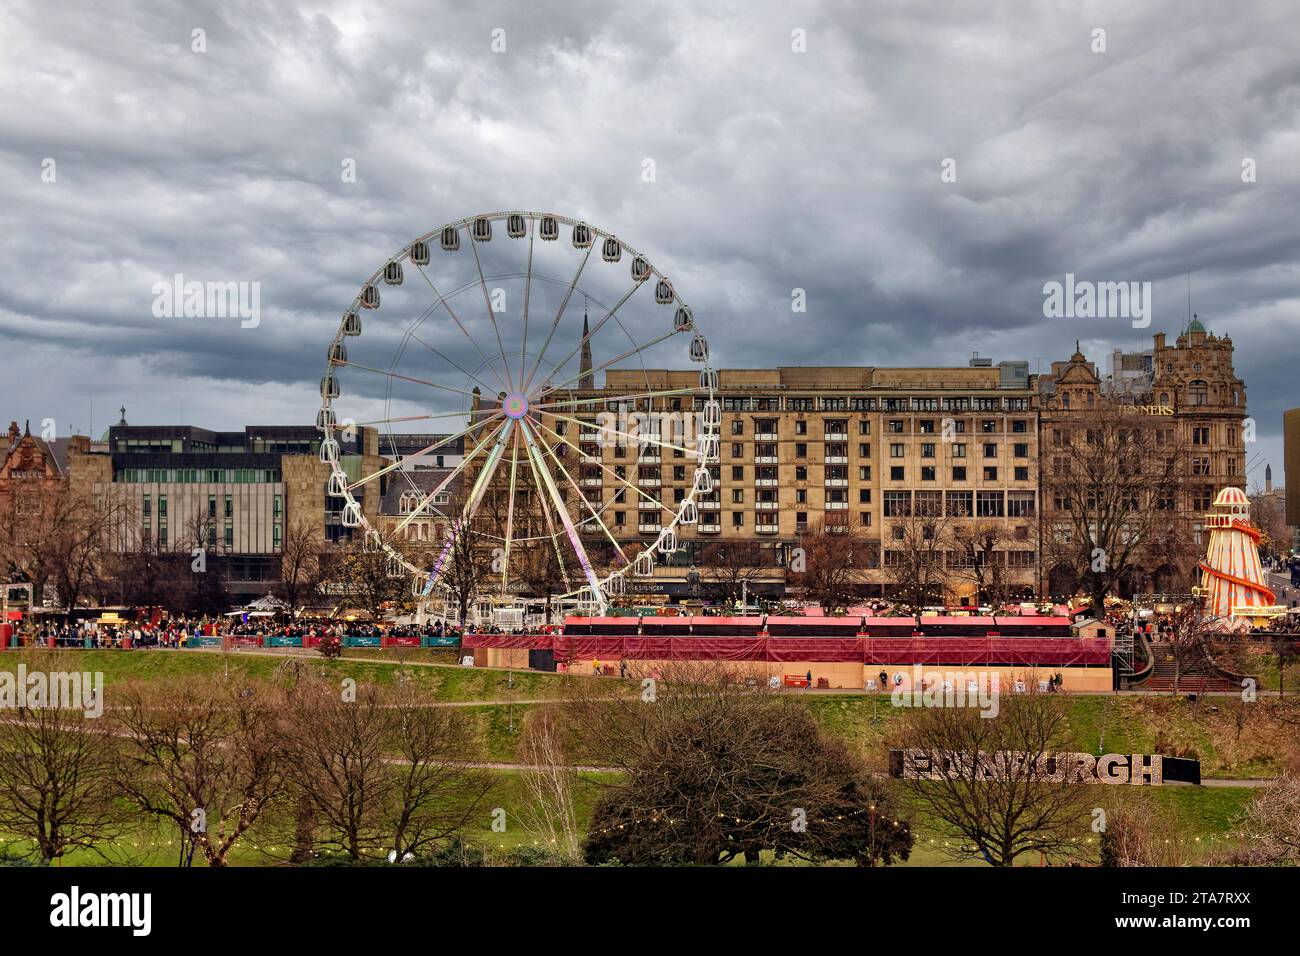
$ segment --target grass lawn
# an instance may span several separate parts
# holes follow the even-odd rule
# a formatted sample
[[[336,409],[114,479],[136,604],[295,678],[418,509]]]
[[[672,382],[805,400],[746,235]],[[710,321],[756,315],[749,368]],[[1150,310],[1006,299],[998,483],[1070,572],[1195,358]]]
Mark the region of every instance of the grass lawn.
[[[1154,802],[1172,821],[1180,839],[1186,840],[1189,854],[1227,849],[1236,841],[1229,834],[1232,818],[1240,812],[1254,791],[1243,788],[1204,788],[1184,787],[1142,788],[1140,796]],[[489,863],[502,863],[513,848],[540,844],[542,837],[530,829],[529,797],[523,772],[489,771],[494,785],[461,832],[465,841],[485,849]],[[120,865],[176,866],[178,849],[177,838],[170,828],[147,826],[128,834],[105,851],[110,860]],[[961,841],[913,811],[914,849],[905,866],[985,866],[982,860],[954,853]],[[230,866],[276,865],[285,858],[284,828],[259,825],[231,852]],[[618,781],[617,775],[583,772],[574,798],[581,827],[587,826],[603,788]],[[104,866],[104,859],[90,850],[70,853],[59,865]],[[1094,852],[1096,837],[1082,821],[1079,838],[1090,857]],[[497,832],[492,828],[496,808],[504,810],[505,831]],[[1038,857],[1025,855],[1022,865],[1038,865]],[[778,861],[783,865],[804,865],[796,861]],[[777,863],[768,856],[764,862]],[[197,856],[195,865],[204,865]]]
[[[510,671],[463,667],[419,654],[440,649],[405,649],[347,649],[369,653],[348,653],[342,659],[327,660],[317,654],[283,655],[247,651],[191,650],[73,650],[57,654],[71,668],[104,674],[106,700],[111,704],[112,684],[133,679],[180,677],[223,672],[272,681],[292,667],[303,667],[337,681],[350,676],[360,684],[391,684],[401,676],[428,689],[435,699],[448,702],[547,699],[562,697],[567,681],[575,679],[565,675],[524,670]],[[13,669],[20,660],[34,666],[33,661],[49,660],[49,651],[28,650],[6,651],[0,659],[0,669]],[[611,689],[619,683],[611,679]]]
[[[457,705],[476,726],[481,744],[478,759],[507,764],[518,761],[518,744],[531,714],[548,701],[562,697],[566,682],[579,678],[534,672],[463,668],[439,659],[442,649],[406,649],[397,656],[389,649],[350,649],[342,660],[327,661],[315,654],[292,657],[236,651],[66,651],[62,666],[104,672],[109,707],[114,682],[227,672],[261,680],[274,680],[292,666],[307,667],[337,681],[350,676],[360,683],[390,684],[401,675],[427,688],[435,699]],[[1238,698],[1207,698],[1194,705],[1182,697],[1120,696],[1067,696],[1069,748],[1090,753],[1145,753],[1190,749],[1200,757],[1205,778],[1271,777],[1281,770],[1274,755],[1283,752],[1300,717],[1300,692],[1292,702],[1266,698],[1242,711]],[[1226,848],[1233,820],[1255,791],[1247,788],[1133,788],[1132,794],[1157,806],[1192,850]],[[810,694],[801,698],[821,725],[880,766],[900,733],[903,710],[893,707],[887,695]],[[493,790],[465,827],[464,836],[498,860],[512,848],[539,840],[528,828],[528,800],[522,771],[493,770]],[[174,866],[178,849],[175,833],[149,825],[124,837],[109,851],[113,860],[123,864]],[[912,813],[917,842],[908,865],[985,865],[977,860],[954,858],[948,851],[958,842],[939,826]],[[233,865],[273,864],[284,852],[265,853],[284,833],[260,825],[231,855]],[[602,785],[617,778],[584,773],[577,802],[582,826],[588,822]],[[0,668],[11,671],[19,661],[50,668],[47,651],[9,651]],[[491,811],[498,806],[506,811],[506,831],[493,832]],[[69,864],[96,864],[100,857],[81,850],[64,861]],[[1079,840],[1096,839],[1083,822]],[[611,692],[621,683],[607,678]]]

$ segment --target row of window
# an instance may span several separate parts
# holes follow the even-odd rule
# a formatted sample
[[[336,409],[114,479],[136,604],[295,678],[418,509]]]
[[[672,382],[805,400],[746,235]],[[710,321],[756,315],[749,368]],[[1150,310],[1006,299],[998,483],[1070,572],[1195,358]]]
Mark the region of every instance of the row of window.
[[[152,483],[156,484],[179,483],[210,483],[214,484],[237,483],[279,483],[282,479],[280,469],[187,469],[125,468],[114,472],[113,481],[121,483]]]
[[[408,492],[401,495],[399,501],[399,513],[404,514],[409,514],[416,510],[425,501],[426,495],[413,492]],[[432,505],[436,506],[449,504],[450,494],[444,491],[433,496]]]
[[[226,520],[234,517],[234,497],[228,494],[223,496],[222,515]],[[153,515],[154,500],[152,494],[143,494],[141,513],[146,519]],[[168,514],[168,500],[166,495],[160,493],[157,497],[157,513],[160,518],[166,518]],[[217,495],[209,494],[207,505],[207,517],[214,520],[218,515]],[[273,498],[273,516],[279,519],[283,513],[283,497],[277,494]]]
[[[852,397],[830,396],[811,397],[791,396],[782,397],[722,396],[722,410],[737,412],[790,411],[803,412],[852,411],[856,412],[877,411],[940,411],[959,412],[982,411],[1027,411],[1030,407],[1030,398],[1022,396],[890,397]],[[619,403],[609,403],[609,408],[614,411]],[[680,399],[678,405],[670,407],[680,410]]]
[[[1215,485],[1195,486],[1187,492],[1190,510],[1200,512],[1210,511],[1217,490]],[[1152,493],[1150,500],[1146,504],[1159,510],[1176,510],[1177,488],[1170,487]],[[1053,504],[1056,511],[1070,510],[1071,498],[1064,493],[1054,493]],[[1100,499],[1096,495],[1088,494],[1082,503],[1085,509],[1092,510],[1097,507]]]
[[[984,466],[981,471],[981,480],[987,482],[1003,480],[999,466]],[[937,466],[921,465],[919,469],[919,477],[922,482],[937,482]],[[1014,466],[1011,470],[1013,481],[1022,482],[1030,480],[1030,466]],[[969,480],[967,466],[952,466],[950,479],[954,482],[964,482]],[[908,481],[906,466],[890,466],[889,481]]]
[[[1031,491],[884,491],[882,500],[884,518],[903,518],[912,516],[985,517],[1034,517],[1036,510],[1036,494]]]
[[[155,536],[150,522],[146,521],[141,526],[141,540],[143,545],[148,546],[155,544],[160,547],[170,547],[169,530],[167,524],[160,522]],[[226,548],[234,547],[234,526],[227,522],[222,529],[222,542]],[[206,546],[211,549],[217,547],[217,528],[215,524],[208,524],[206,528]],[[279,549],[282,544],[282,525],[277,521],[273,526],[273,547]]]
[[[986,442],[981,445],[983,457],[989,459],[996,459],[999,454],[999,445],[995,442]],[[936,458],[936,444],[932,442],[921,442],[919,446],[921,458]],[[1016,458],[1029,458],[1029,443],[1012,443],[1012,455]],[[953,442],[951,446],[951,458],[967,458],[967,444]],[[890,458],[901,458],[906,457],[906,445],[902,443],[890,443]]]

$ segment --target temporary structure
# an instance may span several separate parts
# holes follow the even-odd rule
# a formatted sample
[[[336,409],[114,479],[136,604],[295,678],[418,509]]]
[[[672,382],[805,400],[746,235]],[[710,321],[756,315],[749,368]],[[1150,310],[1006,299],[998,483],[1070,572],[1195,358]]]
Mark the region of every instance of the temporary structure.
[[[1211,512],[1205,516],[1205,526],[1210,532],[1206,559],[1198,564],[1202,574],[1202,588],[1206,594],[1205,610],[1210,617],[1253,616],[1265,612],[1275,601],[1274,593],[1267,587],[1258,552],[1258,542],[1262,534],[1249,521],[1249,500],[1239,487],[1225,487],[1216,498]]]

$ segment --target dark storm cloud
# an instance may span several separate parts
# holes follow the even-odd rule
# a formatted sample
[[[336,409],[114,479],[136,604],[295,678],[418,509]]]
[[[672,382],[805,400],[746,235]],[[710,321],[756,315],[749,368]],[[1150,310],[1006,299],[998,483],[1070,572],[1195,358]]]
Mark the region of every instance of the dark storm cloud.
[[[392,252],[437,224],[485,209],[550,208],[592,220],[647,252],[692,304],[721,364],[959,364],[973,351],[1045,365],[1068,355],[1076,337],[1094,361],[1186,323],[1188,272],[1196,310],[1213,330],[1232,334],[1261,436],[1260,454],[1280,477],[1280,410],[1300,403],[1291,383],[1296,331],[1300,125],[1300,30],[1288,5],[1155,3],[659,4],[136,4],[131,6],[8,4],[0,18],[6,110],[0,117],[0,197],[9,227],[0,234],[0,328],[7,354],[24,355],[4,387],[10,415],[89,427],[89,400],[96,400],[96,431],[121,402],[140,420],[184,417],[213,426],[311,419],[325,345],[358,284]],[[1156,315],[1146,331],[1119,320],[1045,320],[1041,285],[1069,272],[1088,279],[1153,281]],[[261,282],[263,322],[157,319],[150,313],[152,283],[181,272],[190,278]],[[792,289],[807,290],[808,313],[790,313]],[[43,158],[57,160],[57,183],[40,181]],[[191,52],[192,29],[206,29],[207,53]],[[1255,159],[1259,181],[1242,183],[1241,161]],[[357,182],[340,181],[343,159],[356,160]],[[806,30],[807,53],[791,51],[793,29]],[[492,30],[505,30],[506,53],[491,53]],[[956,160],[956,182],[940,181],[943,159]],[[1093,29],[1106,30],[1106,53],[1091,50]],[[656,181],[641,181],[643,160],[656,162]]]

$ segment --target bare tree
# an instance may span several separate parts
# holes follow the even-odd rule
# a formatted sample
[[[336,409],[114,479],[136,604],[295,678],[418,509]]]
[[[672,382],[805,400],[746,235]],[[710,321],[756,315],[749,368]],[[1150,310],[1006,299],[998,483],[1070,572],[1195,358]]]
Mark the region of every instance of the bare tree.
[[[342,691],[321,682],[300,685],[293,699],[291,732],[289,737],[290,773],[296,795],[310,803],[315,826],[312,838],[318,846],[342,852],[356,862],[379,851],[384,846],[383,831],[386,721],[380,694],[370,685]]]
[[[950,565],[952,581],[965,581],[974,586],[976,602],[984,601],[996,609],[1010,598],[1010,589],[1007,579],[1006,555],[1007,545],[1012,541],[1012,533],[1001,522],[977,520],[973,523],[954,522],[950,529],[949,539],[952,546]]]
[[[753,593],[752,585],[772,563],[772,552],[757,541],[740,540],[710,543],[701,553],[700,565],[705,593],[710,597],[731,607],[741,604]]]
[[[119,791],[144,812],[175,826],[181,838],[180,865],[189,866],[197,850],[211,867],[226,866],[229,853],[280,791],[284,780],[284,742],[279,696],[273,688],[214,677],[127,686],[118,692],[121,703],[114,715],[124,741],[124,759],[117,764],[116,785]]]
[[[1248,844],[1254,846],[1270,864],[1300,864],[1300,777],[1293,773],[1288,773],[1277,779],[1273,785],[1257,793],[1248,805],[1238,823],[1238,828]]]
[[[1181,843],[1178,823],[1152,803],[1146,794],[1126,792],[1132,788],[1106,788],[1101,816],[1094,810],[1094,829],[1100,826],[1099,851],[1100,865],[1106,867],[1169,867],[1186,865],[1188,861]]]
[[[1286,522],[1284,501],[1278,496],[1266,493],[1255,487],[1250,496],[1250,522],[1263,533],[1260,543],[1260,552],[1273,559],[1289,552],[1292,538],[1291,530]]]
[[[836,610],[850,606],[857,596],[857,586],[861,579],[861,569],[873,566],[875,545],[850,526],[829,526],[818,522],[801,536],[791,555],[787,580],[790,586],[807,598],[820,604],[826,614],[834,614]]]
[[[520,581],[527,587],[531,596],[543,596],[545,600],[545,621],[551,623],[552,598],[566,590],[560,558],[553,540],[546,538],[532,541],[518,547],[520,552],[518,571]]]
[[[1168,629],[1165,634],[1175,669],[1172,694],[1178,695],[1182,678],[1189,665],[1206,660],[1205,631],[1206,621],[1202,608],[1198,605],[1189,603],[1178,607],[1168,619]]]
[[[451,494],[445,513],[456,516],[450,522],[446,539],[430,558],[430,570],[434,567],[434,562],[441,561],[438,583],[447,593],[457,610],[458,622],[463,625],[467,621],[469,608],[480,595],[490,590],[494,574],[500,579],[500,563],[505,559],[501,539],[505,532],[506,496],[498,490],[485,495],[483,505],[477,513],[469,516],[468,497],[462,493]]]
[[[26,852],[48,863],[61,858],[71,849],[86,849],[103,856],[102,848],[118,832],[119,816],[114,805],[113,769],[118,759],[117,744],[108,731],[108,721],[88,717],[80,710],[56,707],[23,708],[0,720],[0,831],[9,843],[27,844]],[[61,666],[52,662],[52,670]]]
[[[927,753],[932,766],[945,768],[931,779],[917,781],[910,791],[913,804],[928,816],[942,823],[992,866],[1012,866],[1023,853],[1040,853],[1049,858],[1067,858],[1078,848],[1073,839],[1085,822],[1090,804],[1089,787],[1045,781],[1041,776],[1047,761],[1066,747],[1068,738],[1066,710],[1061,699],[1038,693],[1002,695],[998,714],[989,718],[975,707],[947,706],[918,709],[910,714],[901,733],[902,746]]]
[[[388,554],[384,550],[368,546],[364,541],[357,539],[345,543],[328,555],[322,577],[350,602],[367,612],[375,622],[381,621],[388,605],[401,601],[405,594],[405,578],[397,573]],[[393,541],[389,545],[398,549],[401,543]]]
[[[34,585],[34,598],[45,599],[44,588],[51,584],[57,589],[60,605],[70,612],[88,591],[93,591],[100,575],[104,573],[111,529],[123,510],[123,505],[111,497],[98,507],[90,500],[74,494],[66,482],[51,488],[42,484],[29,489],[16,482],[17,490],[5,499],[0,512],[0,572],[18,572]]]
[[[111,498],[96,507],[92,501],[77,497],[66,487],[52,502],[53,513],[48,535],[43,542],[50,577],[57,587],[62,606],[70,613],[75,609],[86,592],[92,590],[103,571],[108,551],[109,531],[125,506]]]
[[[431,700],[409,681],[398,686],[388,697],[387,718],[392,760],[385,769],[383,827],[389,835],[392,857],[396,862],[427,853],[466,824],[478,808],[493,782],[486,772],[467,763],[477,749],[474,731],[463,710],[427,707]]]
[[[280,579],[275,592],[289,607],[291,614],[316,596],[320,589],[324,543],[323,538],[309,522],[299,519],[287,525],[282,538],[280,573]]]
[[[555,859],[562,864],[579,864],[582,859],[582,836],[574,797],[579,778],[572,766],[565,763],[562,734],[556,726],[557,716],[549,707],[534,712],[521,745],[521,757],[525,764],[524,779],[531,801],[525,816],[528,828],[539,836]]]
[[[1148,529],[1145,538],[1136,552],[1132,575],[1135,582],[1145,578],[1150,591],[1182,593],[1190,592],[1198,577],[1197,562],[1204,554],[1203,549],[1195,543],[1190,527],[1183,520],[1166,520],[1156,523]]]
[[[213,544],[215,540],[215,519],[196,509],[178,530],[174,543],[174,552],[161,551],[157,556],[162,568],[162,594],[159,602],[174,612],[194,612],[212,615],[220,614],[230,607],[231,601],[226,586],[226,559]]]
[[[307,844],[341,852],[355,862],[385,855],[395,861],[425,854],[465,824],[489,789],[490,777],[467,763],[476,751],[476,739],[465,716],[453,708],[432,708],[414,685],[403,685],[387,696],[372,686],[339,689],[320,681],[303,681],[294,692],[289,748],[296,815],[296,858],[305,858]]]
[[[40,602],[44,596],[44,589],[52,577],[50,542],[58,533],[67,510],[68,494],[66,485],[52,487],[43,481],[10,481],[10,492],[0,500],[0,570],[8,581],[20,577],[33,584],[33,601]]]
[[[1053,443],[1044,450],[1043,488],[1044,514],[1043,548],[1048,568],[1060,564],[1071,569],[1091,595],[1095,614],[1101,615],[1106,597],[1119,591],[1123,583],[1141,571],[1143,546],[1162,527],[1181,521],[1177,508],[1184,460],[1175,430],[1161,420],[1116,403],[1104,403],[1079,415],[1076,422],[1055,429]]]
[[[907,514],[890,519],[885,554],[885,571],[897,604],[911,614],[919,628],[925,607],[944,604],[951,585],[951,575],[947,560],[954,547],[953,519],[945,513],[941,505],[924,505],[919,501]]]

